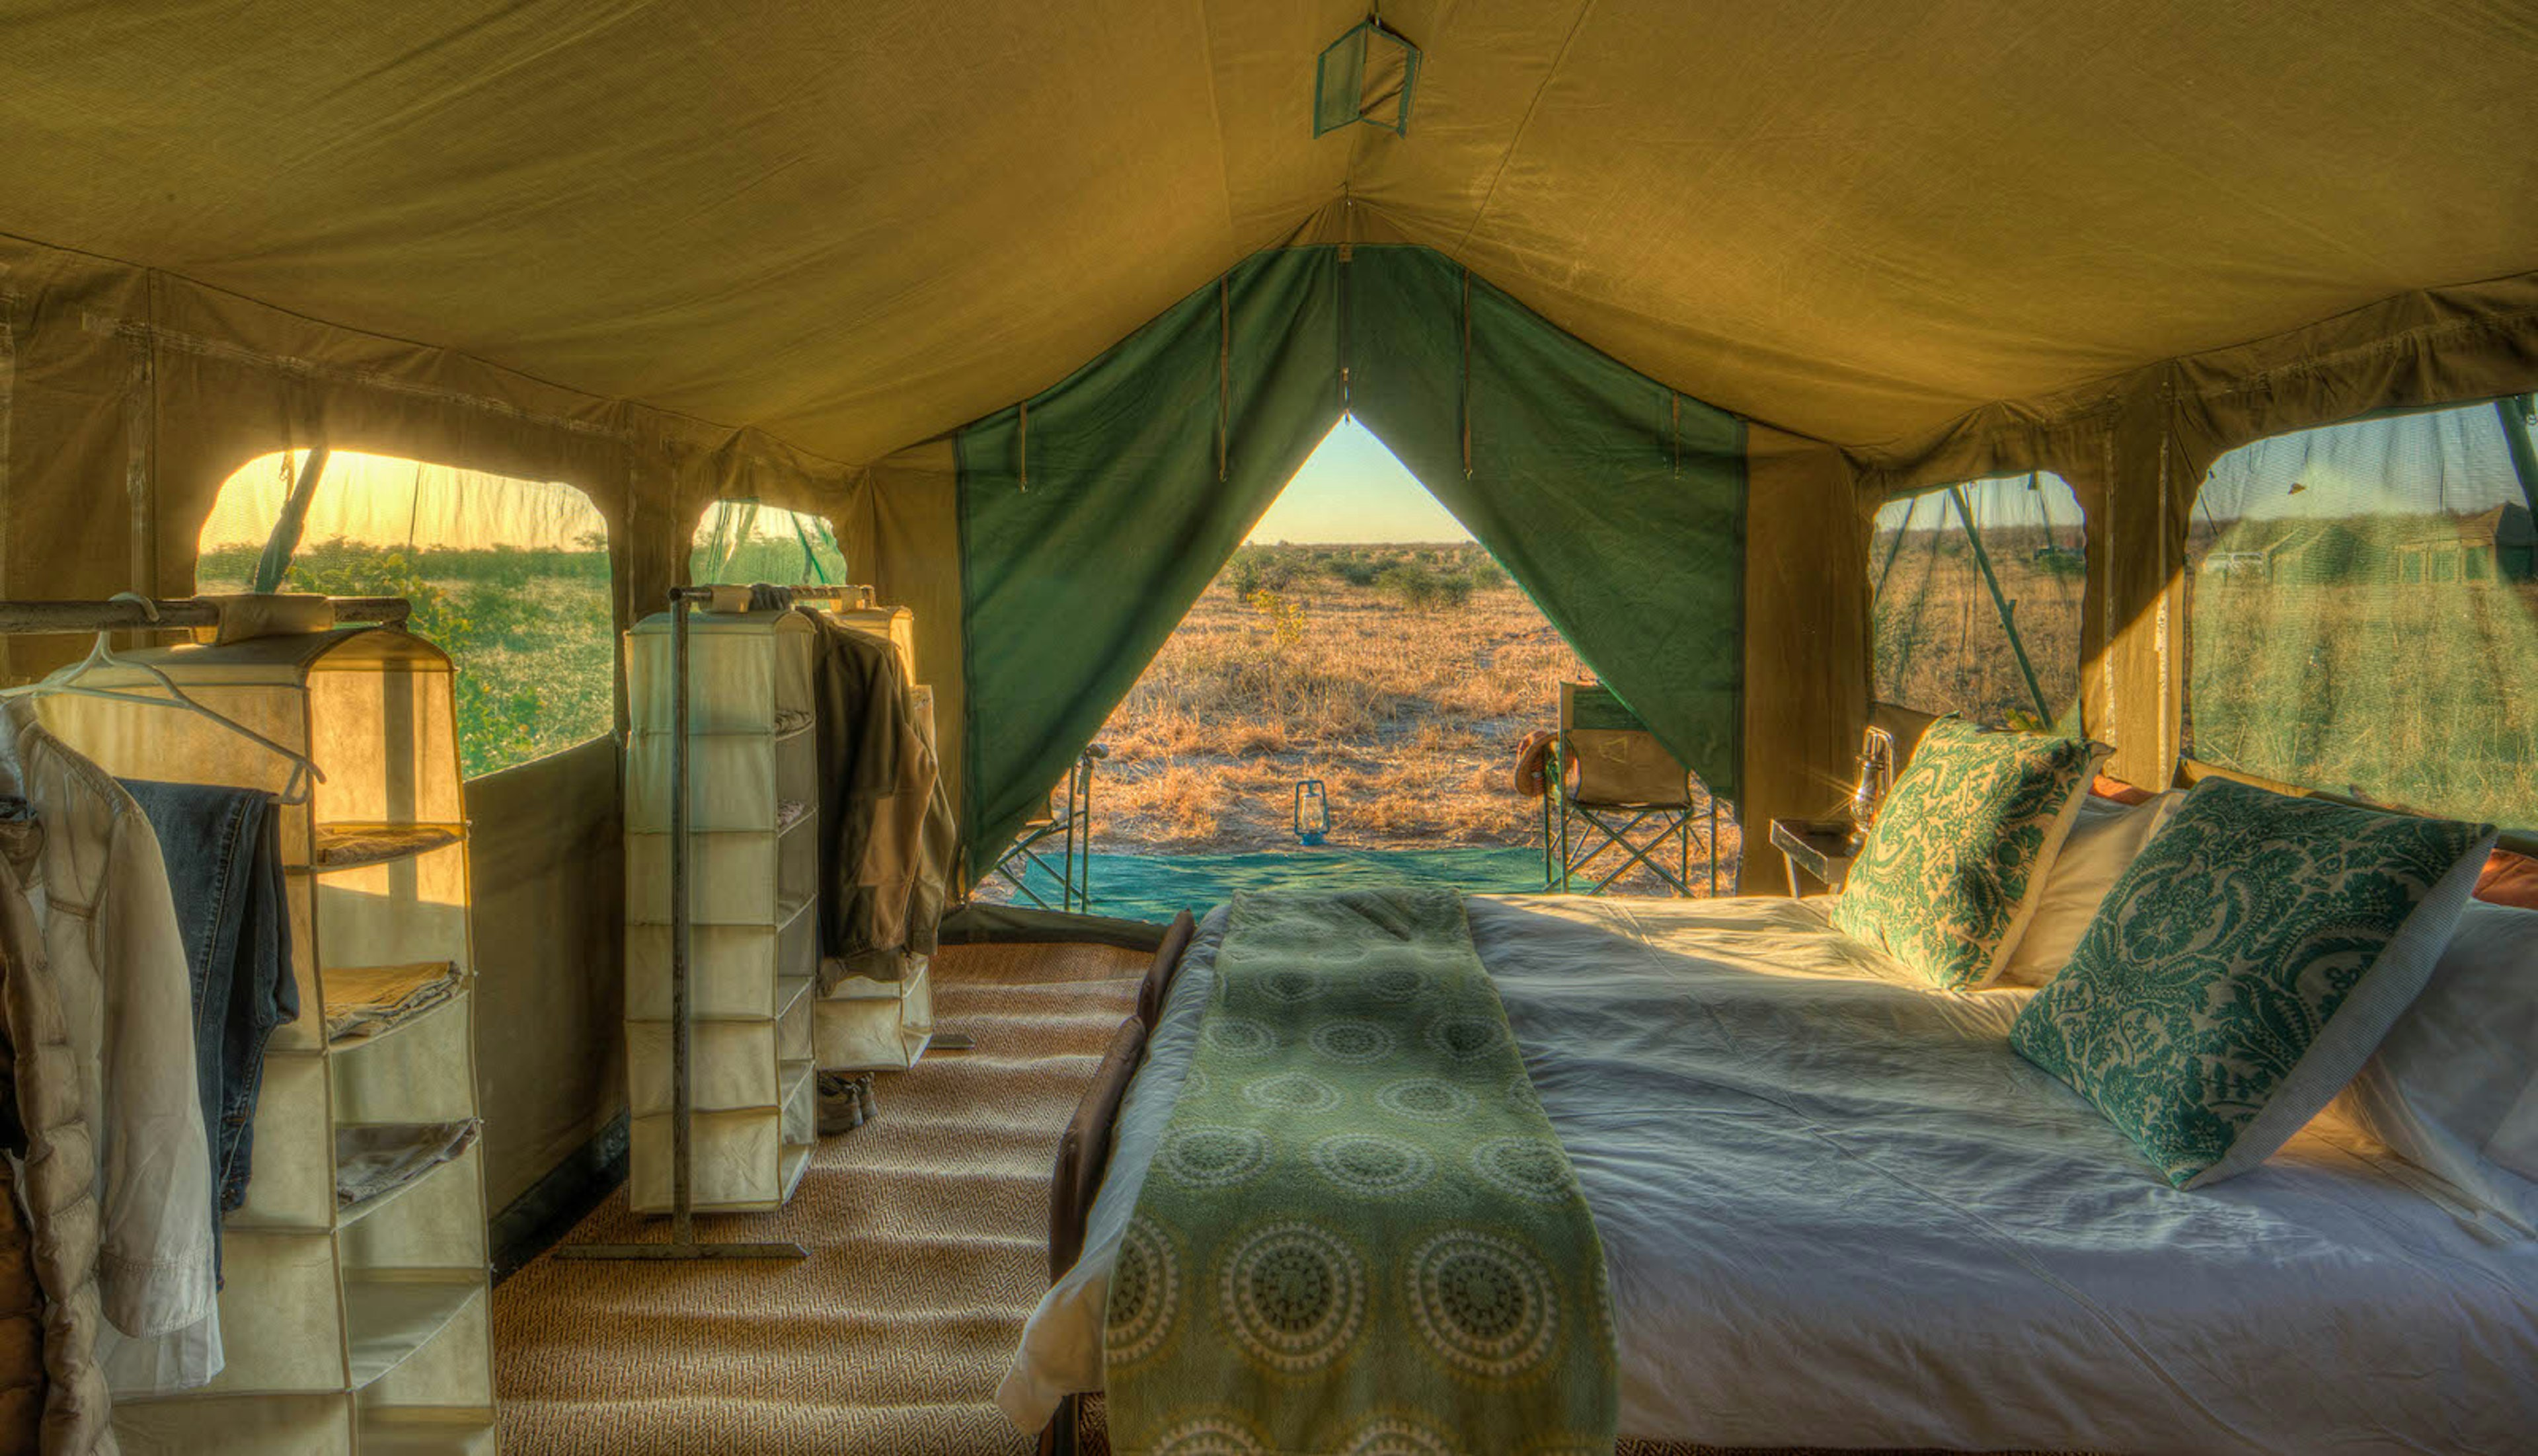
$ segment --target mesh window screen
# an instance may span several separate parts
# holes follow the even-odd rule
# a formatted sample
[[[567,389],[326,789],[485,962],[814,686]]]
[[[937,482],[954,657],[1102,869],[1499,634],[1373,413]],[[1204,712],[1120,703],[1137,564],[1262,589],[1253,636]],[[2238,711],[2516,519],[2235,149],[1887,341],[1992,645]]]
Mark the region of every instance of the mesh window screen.
[[[2538,695],[2528,671],[2538,660],[2538,539],[2530,514],[2538,468],[2527,446],[2531,410],[2527,398],[2350,423],[2263,440],[2224,455],[2204,481],[2188,539],[2189,640],[2188,754],[2245,771],[2435,812],[2524,827],[2538,825]]]
[[[1874,695],[1880,700],[1930,713],[1960,712],[1985,724],[2047,724],[2071,720],[2078,692],[2086,549],[2082,511],[2070,487],[2055,474],[2040,472],[1955,486],[1888,501],[1877,514],[1869,563],[1872,581]]]
[[[586,496],[568,485],[522,480],[382,456],[303,451],[279,452],[250,462],[226,481],[198,540],[197,589],[206,593],[274,589],[343,595],[394,595],[413,602],[412,629],[447,650],[456,663],[461,761],[470,777],[508,767],[607,733],[612,728],[614,660],[610,563],[604,519]]]
[[[697,527],[692,550],[689,580],[695,583],[845,584],[847,565],[833,529],[825,518],[750,500],[720,500],[707,508]]]

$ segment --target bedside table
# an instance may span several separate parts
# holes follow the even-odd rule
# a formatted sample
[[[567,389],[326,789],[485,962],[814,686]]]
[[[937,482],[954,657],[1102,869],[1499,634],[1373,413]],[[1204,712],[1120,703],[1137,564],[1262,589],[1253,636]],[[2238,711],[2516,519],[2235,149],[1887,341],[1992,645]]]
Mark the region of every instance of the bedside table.
[[[1854,856],[1852,827],[1848,821],[1815,821],[1795,819],[1773,819],[1770,826],[1770,842],[1782,852],[1793,895],[1803,895],[1799,874],[1801,870],[1828,890],[1837,893],[1842,888]]]

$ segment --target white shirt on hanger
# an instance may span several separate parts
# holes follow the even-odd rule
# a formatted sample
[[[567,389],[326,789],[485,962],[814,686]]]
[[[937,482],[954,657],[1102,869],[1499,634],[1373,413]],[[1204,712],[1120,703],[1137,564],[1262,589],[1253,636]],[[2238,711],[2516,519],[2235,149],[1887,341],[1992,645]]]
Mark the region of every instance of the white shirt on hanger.
[[[23,873],[28,897],[42,927],[47,974],[55,984],[79,1069],[81,1103],[97,1144],[99,1226],[95,1269],[108,1330],[97,1348],[116,1395],[196,1389],[216,1376],[224,1363],[217,1313],[212,1170],[197,1083],[190,975],[156,834],[128,792],[40,725],[34,700],[14,696],[0,703],[0,795],[25,799],[42,826],[42,848]]]

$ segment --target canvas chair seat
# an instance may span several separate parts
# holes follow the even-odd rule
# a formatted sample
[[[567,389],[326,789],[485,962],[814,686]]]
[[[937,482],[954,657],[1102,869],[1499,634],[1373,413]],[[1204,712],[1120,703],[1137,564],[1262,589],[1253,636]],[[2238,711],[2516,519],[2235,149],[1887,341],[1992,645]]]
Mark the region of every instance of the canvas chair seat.
[[[1694,803],[1690,774],[1648,732],[1605,729],[1564,728],[1565,793],[1575,803],[1600,807],[1660,808],[1689,809]]]
[[[1609,690],[1594,684],[1563,683],[1560,701],[1560,727],[1550,746],[1555,768],[1544,804],[1546,889],[1571,893],[1585,880],[1587,893],[1603,893],[1635,869],[1643,869],[1681,897],[1690,895],[1692,852],[1699,847],[1709,866],[1709,893],[1718,893],[1715,799],[1697,791],[1694,777]],[[1707,833],[1698,827],[1705,816]]]

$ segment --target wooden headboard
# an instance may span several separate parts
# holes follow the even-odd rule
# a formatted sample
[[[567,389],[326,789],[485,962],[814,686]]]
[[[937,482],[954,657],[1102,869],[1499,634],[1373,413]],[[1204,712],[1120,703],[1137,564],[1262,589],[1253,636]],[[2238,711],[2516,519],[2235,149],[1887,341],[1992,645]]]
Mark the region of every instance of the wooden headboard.
[[[1049,1272],[1053,1281],[1070,1269],[1081,1254],[1090,1211],[1103,1179],[1118,1110],[1194,931],[1193,918],[1184,910],[1171,922],[1140,987],[1136,1012],[1120,1024],[1060,1141],[1052,1176],[1050,1204]]]
[[[1102,1184],[1119,1108],[1196,928],[1193,918],[1184,910],[1170,925],[1140,987],[1136,1012],[1121,1023],[1061,1139],[1053,1171],[1050,1199],[1049,1273],[1052,1282],[1063,1276],[1081,1255],[1092,1207]],[[1039,1456],[1072,1456],[1078,1449],[1079,1398],[1066,1396],[1038,1439]]]

